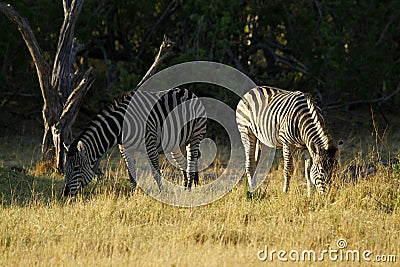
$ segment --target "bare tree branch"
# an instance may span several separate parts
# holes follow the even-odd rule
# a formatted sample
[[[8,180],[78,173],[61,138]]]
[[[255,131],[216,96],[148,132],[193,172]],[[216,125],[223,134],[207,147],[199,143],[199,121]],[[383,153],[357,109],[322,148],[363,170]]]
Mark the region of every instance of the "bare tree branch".
[[[45,77],[49,77],[50,73],[50,68],[44,57],[39,45],[34,34],[33,33],[27,20],[20,15],[11,5],[0,2],[0,11],[4,13],[10,20],[17,24],[19,32],[20,32],[28,48],[35,65],[37,72],[42,93],[43,97],[50,97],[48,91],[44,89],[48,87],[48,80],[44,79]]]
[[[147,47],[147,43],[148,43],[156,28],[168,17],[174,12],[179,5],[179,2],[176,0],[172,0],[166,8],[163,13],[158,19],[152,27],[148,30],[146,34],[146,38],[142,44],[141,43],[141,47],[136,57],[139,57]]]
[[[92,85],[94,81],[94,79],[91,75],[93,69],[91,66],[84,74],[82,79],[78,86],[72,91],[64,105],[63,111],[57,124],[60,125],[64,125],[68,127],[66,128],[71,128],[75,120],[79,110],[83,102],[84,97]]]
[[[75,59],[73,51],[74,41],[74,31],[75,25],[83,4],[83,0],[72,0],[71,6],[68,9],[68,0],[64,0],[64,11],[66,11],[64,15],[64,21],[60,31],[60,34],[57,49],[58,53],[56,55],[54,62],[52,74],[52,84],[53,88],[57,88],[60,94],[67,98],[73,89],[71,87],[70,78],[71,80],[70,74],[73,73],[73,66]]]
[[[382,31],[381,32],[379,39],[375,42],[374,47],[378,46],[382,41],[389,27],[392,23],[394,20],[394,16],[391,16],[389,20]]]
[[[278,49],[282,51],[287,50],[286,47],[283,46],[279,44],[271,42],[259,42],[251,47],[249,50],[249,54],[253,54],[256,50],[260,49],[264,50],[264,53],[267,53],[275,62],[275,64],[281,63],[296,71],[306,74],[310,73],[309,72],[309,71],[305,64],[301,63],[300,61],[293,57],[292,56],[289,60],[284,58],[276,53],[274,49]]]
[[[58,171],[62,172],[64,168],[65,149],[64,144],[69,145],[72,140],[72,133],[71,128],[76,119],[83,101],[84,97],[94,82],[94,78],[91,76],[92,68],[89,68],[85,73],[82,78],[80,84],[72,91],[64,105],[62,113],[57,123],[52,126],[53,142],[55,149],[55,161]]]
[[[233,53],[233,52],[229,46],[225,46],[225,50],[227,53],[227,54],[235,66],[238,70],[244,73],[246,73],[242,65],[238,59]]]
[[[169,56],[172,51],[172,48],[174,44],[165,34],[161,45],[158,53],[156,57],[155,58],[154,62],[145,75],[142,79],[138,84],[134,90],[136,90],[148,79],[155,73],[156,73],[165,58]]]
[[[400,92],[400,82],[399,82],[396,89],[390,94],[386,96],[381,96],[383,97],[367,100],[359,100],[346,103],[343,104],[331,105],[324,108],[322,109],[327,110],[332,109],[336,109],[352,105],[363,104],[368,104],[385,102]]]
[[[63,0],[63,6],[64,14],[67,14],[69,11],[69,1],[67,0]]]

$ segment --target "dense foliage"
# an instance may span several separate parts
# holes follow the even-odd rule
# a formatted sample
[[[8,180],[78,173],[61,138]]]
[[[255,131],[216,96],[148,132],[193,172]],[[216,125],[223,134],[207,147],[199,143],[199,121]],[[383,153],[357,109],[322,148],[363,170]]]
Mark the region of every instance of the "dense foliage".
[[[376,98],[394,91],[399,81],[400,61],[400,23],[400,2],[392,0],[384,1],[267,1],[251,0],[247,1],[229,0],[210,1],[190,0],[183,1],[149,0],[86,0],[76,28],[77,39],[82,43],[90,42],[88,50],[83,53],[81,63],[94,66],[96,73],[96,82],[91,94],[101,99],[106,95],[112,97],[130,89],[137,83],[152,63],[164,33],[176,42],[175,54],[165,62],[165,66],[193,60],[209,60],[223,63],[233,66],[249,75],[256,83],[313,92],[325,106],[338,102],[345,103],[360,99]],[[30,94],[41,96],[34,67],[26,46],[14,25],[3,14],[0,18],[1,35],[0,42],[0,100],[4,103],[10,96]],[[10,3],[24,16],[28,19],[45,54],[50,61],[54,55],[63,14],[61,1],[25,0]],[[219,87],[214,96],[234,105],[236,100]],[[394,101],[399,102],[398,96]]]

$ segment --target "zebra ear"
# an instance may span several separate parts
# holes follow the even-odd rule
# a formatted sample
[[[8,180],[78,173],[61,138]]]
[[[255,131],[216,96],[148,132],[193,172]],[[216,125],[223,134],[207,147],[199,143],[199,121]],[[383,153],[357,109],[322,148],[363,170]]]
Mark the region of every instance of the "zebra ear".
[[[337,146],[338,151],[341,151],[343,149],[344,145],[344,141],[342,139],[338,141],[338,145]]]
[[[77,149],[79,152],[80,153],[83,155],[86,155],[86,150],[83,142],[82,141],[78,141],[77,145]]]
[[[308,151],[314,156],[319,155],[319,148],[317,144],[313,142],[310,147],[311,151]]]

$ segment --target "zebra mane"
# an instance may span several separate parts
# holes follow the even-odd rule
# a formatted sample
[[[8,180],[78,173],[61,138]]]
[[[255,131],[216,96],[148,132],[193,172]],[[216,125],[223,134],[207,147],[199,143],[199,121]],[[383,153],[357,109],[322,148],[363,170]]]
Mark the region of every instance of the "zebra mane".
[[[123,92],[123,93],[116,96],[115,96],[111,102],[103,106],[99,112],[98,111],[94,117],[93,117],[91,121],[95,120],[98,116],[100,114],[105,113],[103,112],[108,112],[116,110],[121,104],[123,102],[126,100],[129,102],[135,94],[137,90],[133,90],[128,92]]]
[[[103,110],[108,107],[112,106],[112,108],[114,108],[118,106],[119,104],[125,100],[130,100],[135,95],[136,91],[137,90],[131,90],[133,91],[123,92],[123,93],[118,95],[113,98],[113,102],[109,105],[102,109]]]
[[[133,90],[132,91],[123,93],[114,97],[113,100],[103,105],[102,106],[100,110],[96,112],[94,116],[89,119],[89,121],[83,129],[74,140],[71,144],[69,148],[68,152],[70,155],[75,154],[77,150],[76,145],[77,143],[93,125],[93,122],[97,121],[99,118],[99,116],[105,115],[103,114],[113,112],[117,110],[118,110],[122,102],[126,100],[130,101],[130,100],[134,95],[137,91]]]
[[[337,165],[336,152],[339,150],[335,147],[331,147],[331,146],[326,150],[322,150],[320,155],[321,161],[329,165],[327,166],[331,167],[334,166],[336,163]]]
[[[313,116],[313,117],[316,116],[317,118],[317,120],[316,121],[321,124],[321,125],[325,130],[325,123],[324,119],[322,115],[322,112],[318,105],[316,101],[310,93],[304,93],[304,95],[307,101],[309,109]]]
[[[318,118],[313,120],[323,129],[323,134],[326,139],[327,137],[327,147],[326,151],[334,150],[336,153],[337,148],[333,145],[333,140],[329,133],[327,131],[324,119],[322,115],[322,111],[318,105],[317,106],[317,102],[312,95],[313,94],[308,93],[304,93],[304,95],[307,101],[308,105],[309,108],[313,118]]]

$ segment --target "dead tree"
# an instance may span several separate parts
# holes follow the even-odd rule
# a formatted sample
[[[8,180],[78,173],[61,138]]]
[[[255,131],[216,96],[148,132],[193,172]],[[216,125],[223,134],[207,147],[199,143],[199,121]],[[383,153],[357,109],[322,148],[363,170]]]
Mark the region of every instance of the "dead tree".
[[[44,131],[42,143],[42,155],[44,160],[53,162],[57,171],[62,172],[65,152],[64,144],[70,144],[72,141],[72,133],[71,129],[81,106],[85,95],[93,83],[94,79],[91,75],[92,68],[86,69],[76,69],[74,65],[78,53],[86,49],[85,45],[79,45],[74,37],[75,25],[83,4],[84,0],[63,0],[64,16],[64,20],[60,32],[56,54],[52,69],[45,59],[35,36],[33,33],[27,20],[20,15],[11,5],[0,2],[0,12],[4,13],[8,18],[16,24],[28,48],[36,68],[44,104],[43,102],[42,114],[44,125]],[[156,72],[164,58],[171,52],[171,48],[173,44],[166,36],[164,39],[154,63],[136,88],[137,88],[147,79]]]
[[[70,143],[72,137],[71,128],[76,118],[84,96],[91,86],[93,82],[91,75],[92,69],[82,70],[74,69],[74,64],[76,59],[77,53],[84,49],[84,45],[79,45],[74,37],[74,33],[75,25],[83,4],[83,0],[63,0],[64,16],[64,20],[60,32],[56,54],[52,69],[45,59],[36,38],[31,29],[28,21],[24,18],[9,4],[0,3],[0,11],[16,24],[28,48],[36,68],[44,104],[43,102],[42,114],[44,126],[44,131],[42,143],[42,156],[45,161],[54,161],[56,167],[58,171],[63,171],[63,166],[64,150],[63,143]]]

